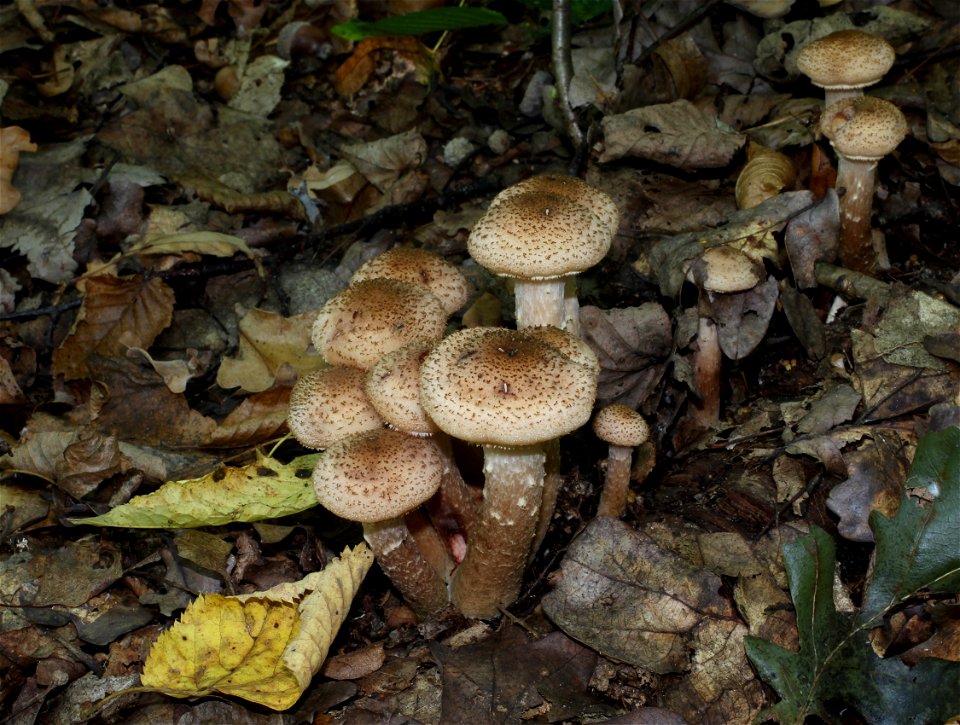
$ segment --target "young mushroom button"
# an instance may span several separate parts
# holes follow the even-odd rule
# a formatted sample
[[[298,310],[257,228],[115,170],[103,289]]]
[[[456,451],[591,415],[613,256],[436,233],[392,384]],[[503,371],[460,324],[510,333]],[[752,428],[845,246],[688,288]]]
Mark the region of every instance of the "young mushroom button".
[[[364,392],[365,373],[358,369],[342,367],[330,367],[307,372],[299,377],[291,392],[287,420],[291,432],[300,443],[308,448],[323,449],[342,439],[354,434],[379,429],[382,425],[382,419]]]
[[[594,418],[593,429],[598,438],[609,444],[609,454],[606,463],[605,479],[597,515],[619,517],[625,512],[630,480],[631,462],[633,448],[646,442],[649,438],[649,427],[641,415],[626,405],[615,403],[602,408]]]

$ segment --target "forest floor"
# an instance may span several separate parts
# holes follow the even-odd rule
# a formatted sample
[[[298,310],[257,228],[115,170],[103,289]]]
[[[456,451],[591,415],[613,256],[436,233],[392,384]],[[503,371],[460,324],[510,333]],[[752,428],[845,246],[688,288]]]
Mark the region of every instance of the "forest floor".
[[[147,4],[110,0],[28,0],[0,8],[1,205],[0,303],[0,722],[5,723],[713,723],[788,722],[943,723],[960,713],[960,133],[960,18],[955,2],[799,2],[779,19],[753,16],[754,2],[634,2],[616,25],[603,1],[573,3],[571,106],[582,145],[555,97],[548,4],[492,1],[503,23],[440,33],[379,35],[348,41],[330,29],[355,17],[371,21],[422,7],[391,2],[210,0]],[[608,255],[578,279],[583,335],[601,364],[597,406],[619,401],[643,414],[652,436],[634,455],[630,498],[622,518],[596,516],[608,448],[585,426],[562,441],[560,498],[544,543],[530,561],[519,600],[491,620],[470,620],[450,609],[419,622],[375,564],[362,579],[319,673],[271,700],[280,663],[247,653],[247,684],[228,688],[227,625],[196,630],[210,650],[154,666],[153,687],[135,690],[152,646],[202,593],[222,617],[232,597],[303,582],[363,540],[361,526],[266,492],[269,481],[300,490],[316,455],[285,436],[289,395],[297,375],[323,364],[309,342],[316,313],[365,261],[399,244],[425,248],[453,263],[471,283],[470,299],[447,326],[515,325],[511,290],[468,257],[467,236],[498,191],[543,172],[576,174],[614,199],[621,220]],[[867,276],[838,266],[837,156],[817,130],[824,94],[796,70],[796,51],[811,39],[850,27],[884,36],[898,52],[893,68],[870,92],[899,106],[909,126],[905,140],[878,164],[872,221],[890,261]],[[750,263],[757,283],[736,294],[700,292],[696,265],[706,247],[731,247]],[[704,414],[697,370],[703,320],[715,322],[721,348],[719,415]],[[172,481],[179,489],[150,520],[124,506]],[[483,477],[478,447],[455,446],[464,479],[479,492]],[[780,151],[775,176],[738,180],[749,158]],[[738,188],[746,185],[767,200],[738,208]],[[290,637],[318,626],[290,612]],[[290,604],[279,595],[266,617]]]

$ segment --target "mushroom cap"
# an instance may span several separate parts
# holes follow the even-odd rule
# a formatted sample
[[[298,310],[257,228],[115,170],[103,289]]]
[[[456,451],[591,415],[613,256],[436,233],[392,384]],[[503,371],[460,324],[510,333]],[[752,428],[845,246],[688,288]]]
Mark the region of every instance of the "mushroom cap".
[[[609,197],[574,177],[551,176],[537,177],[505,190],[493,200],[487,211],[474,227],[468,239],[468,250],[473,259],[495,274],[530,280],[553,279],[581,272],[601,261],[609,249],[619,221],[619,214]]]
[[[606,406],[597,413],[593,421],[593,429],[598,438],[611,445],[626,447],[631,447],[640,445],[649,439],[649,426],[640,414],[626,405],[615,403]]]
[[[902,142],[908,131],[907,121],[897,106],[885,100],[870,96],[842,99],[826,108],[820,120],[820,131],[827,137],[838,154],[850,160],[871,161],[878,160],[890,153]]]
[[[599,374],[600,370],[600,364],[595,353],[588,343],[581,338],[566,331],[551,325],[524,328],[525,332],[538,338],[555,348],[560,352],[579,364]]]
[[[806,45],[797,53],[796,62],[798,69],[810,78],[814,85],[830,90],[858,89],[876,83],[889,71],[895,60],[895,50],[885,39],[860,30],[849,29],[834,32]]]
[[[470,293],[470,284],[456,266],[441,257],[426,250],[407,246],[397,246],[373,258],[364,264],[356,271],[351,279],[351,284],[374,278],[390,278],[421,285],[427,288],[441,301],[447,314],[452,315],[466,303]]]
[[[348,436],[381,428],[383,421],[364,392],[365,372],[358,369],[343,367],[329,367],[307,372],[299,377],[291,392],[287,420],[289,428],[297,440],[308,448],[323,449]]]
[[[376,363],[367,375],[365,384],[367,395],[379,415],[397,430],[413,435],[429,435],[440,430],[423,409],[419,397],[419,385],[420,369],[423,361],[436,344],[432,341],[416,341],[387,354]]]
[[[422,504],[438,490],[445,467],[444,460],[435,443],[430,438],[417,438],[393,430],[382,429],[352,436],[330,447],[320,458],[313,471],[313,484],[319,503],[336,515],[348,520],[371,523],[398,517]]]
[[[688,278],[703,290],[719,293],[732,293],[750,290],[763,280],[762,267],[744,253],[730,246],[719,246],[705,249],[693,262],[688,273]]]
[[[390,279],[377,278],[362,281],[348,287],[331,299],[321,308],[312,330],[313,344],[329,364],[369,369],[385,354],[415,340],[426,339],[439,340],[445,329],[447,316],[440,301],[431,292],[421,285]]]
[[[526,330],[478,327],[457,331],[440,342],[421,367],[420,398],[425,411],[443,431],[468,442],[497,446],[524,446],[551,440],[579,428],[589,420],[596,392],[598,372],[576,362]]]

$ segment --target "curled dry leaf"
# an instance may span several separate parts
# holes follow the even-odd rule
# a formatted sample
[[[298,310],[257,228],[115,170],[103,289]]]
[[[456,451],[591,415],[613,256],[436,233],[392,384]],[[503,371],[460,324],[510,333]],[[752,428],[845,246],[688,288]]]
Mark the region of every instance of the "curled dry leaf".
[[[716,322],[720,346],[724,354],[731,360],[739,360],[750,354],[764,338],[775,308],[779,293],[779,289],[776,279],[771,276],[765,282],[745,292],[718,294],[702,301],[701,306],[709,309],[708,315]]]
[[[337,632],[349,613],[351,601],[373,560],[370,550],[361,544],[352,549],[348,548],[321,571],[309,575],[298,582],[280,585],[266,591],[230,597],[213,594],[198,597],[185,611],[178,622],[158,638],[147,657],[141,678],[141,685],[181,699],[218,693],[239,697],[276,710],[286,710],[299,699],[320,667]]]
[[[785,248],[797,287],[801,289],[817,287],[816,270],[817,262],[833,262],[837,255],[840,229],[839,198],[835,190],[831,188],[817,204],[799,213],[788,222],[784,239]]]
[[[420,75],[427,76],[434,65],[430,57],[429,51],[416,37],[373,37],[364,39],[357,43],[351,55],[336,69],[335,88],[341,96],[351,96],[362,90],[376,70],[378,58],[383,51],[392,51],[412,65]]]
[[[796,181],[796,171],[790,158],[784,154],[751,142],[748,148],[748,161],[741,171],[736,181],[735,194],[738,207],[742,209],[752,208],[785,190],[791,189]]]

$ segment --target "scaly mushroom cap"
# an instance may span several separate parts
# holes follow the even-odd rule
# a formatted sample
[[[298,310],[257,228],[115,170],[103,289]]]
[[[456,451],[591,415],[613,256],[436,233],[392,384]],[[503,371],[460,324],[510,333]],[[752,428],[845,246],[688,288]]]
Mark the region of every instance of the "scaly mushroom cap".
[[[428,251],[412,247],[400,246],[392,249],[369,260],[356,271],[351,279],[351,284],[374,278],[389,278],[422,285],[431,291],[441,302],[448,315],[452,315],[466,303],[470,293],[470,285],[457,267],[441,257]]]
[[[401,516],[422,504],[436,492],[440,484],[444,468],[443,459],[435,443],[430,438],[417,438],[395,431],[382,429],[352,436],[330,447],[317,463],[313,473],[314,487],[319,503],[341,518],[366,523],[382,521]]]
[[[384,355],[412,341],[424,339],[439,340],[445,329],[447,316],[440,301],[423,286],[397,280],[377,278],[362,281],[348,287],[326,303],[320,311],[312,331],[312,343],[329,364],[369,369]]]
[[[506,446],[532,445],[559,437],[578,428],[588,421],[596,394],[597,372],[575,362],[552,346],[523,330],[477,327],[455,332],[440,342],[421,367],[420,388],[421,403],[429,416],[442,430],[462,440],[483,445]]]
[[[606,195],[571,177],[550,177],[538,187],[536,176],[518,190],[512,186],[496,197],[484,215],[474,227],[468,239],[468,251],[475,261],[495,274],[529,280],[555,279],[584,271],[603,259],[610,247],[619,219],[616,208]],[[577,196],[584,189],[589,189],[591,194]],[[598,201],[595,194],[601,194],[607,201]]]
[[[421,364],[436,344],[431,341],[418,341],[404,346],[384,356],[368,373],[366,379],[366,393],[376,410],[391,426],[405,433],[417,435],[429,435],[440,430],[423,409],[419,397],[419,381]]]
[[[616,403],[605,406],[594,416],[593,429],[598,438],[611,445],[626,447],[632,447],[641,445],[649,439],[649,427],[643,417],[637,412],[623,404]]]
[[[745,291],[753,288],[763,280],[762,267],[745,254],[732,247],[726,246],[706,248],[701,255],[692,263],[687,278],[703,290],[719,293],[729,293]]]
[[[521,181],[501,191],[492,202],[491,206],[513,196],[531,192],[549,192],[569,199],[591,210],[600,218],[612,239],[618,230],[620,215],[618,207],[608,195],[577,177],[560,174],[542,174]]]
[[[329,367],[308,372],[300,376],[291,391],[287,420],[289,428],[297,440],[308,448],[323,449],[344,438],[359,433],[382,428],[382,420],[364,392],[365,373],[361,370],[343,367]]]
[[[593,350],[586,341],[579,337],[566,331],[550,325],[525,328],[525,332],[547,343],[575,362],[598,374],[600,370],[600,364]]]
[[[814,85],[830,90],[858,89],[876,83],[889,71],[895,60],[895,49],[884,39],[863,31],[852,29],[838,31],[807,44],[797,54],[796,61],[798,69],[810,78]]]
[[[820,131],[827,137],[838,154],[851,160],[868,161],[877,160],[892,152],[906,136],[908,127],[904,114],[893,104],[877,97],[863,97],[842,99],[826,108],[820,120]]]

